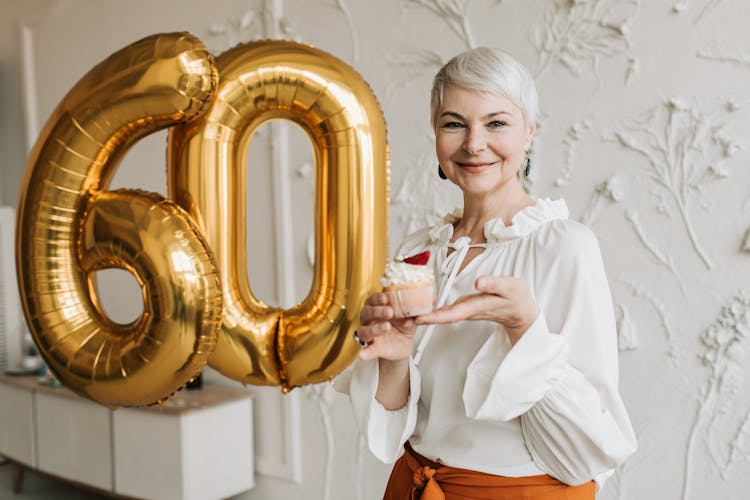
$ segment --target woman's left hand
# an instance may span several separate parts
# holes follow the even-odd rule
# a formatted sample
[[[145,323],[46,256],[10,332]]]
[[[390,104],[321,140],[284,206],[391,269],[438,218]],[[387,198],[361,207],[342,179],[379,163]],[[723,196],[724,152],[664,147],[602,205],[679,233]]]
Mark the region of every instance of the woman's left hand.
[[[538,307],[524,283],[515,277],[491,276],[487,275],[478,277],[475,283],[475,287],[479,293],[463,296],[452,304],[435,310],[430,313],[419,316],[415,319],[416,324],[438,324],[451,323],[467,320],[488,320],[502,324],[506,328],[511,345],[515,344],[528,329],[537,317],[539,312]]]

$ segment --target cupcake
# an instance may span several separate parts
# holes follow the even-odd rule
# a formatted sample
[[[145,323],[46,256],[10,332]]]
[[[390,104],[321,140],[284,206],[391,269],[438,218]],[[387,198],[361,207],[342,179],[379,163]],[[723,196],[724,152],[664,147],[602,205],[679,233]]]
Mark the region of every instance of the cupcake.
[[[390,303],[394,310],[394,316],[398,318],[412,317],[427,313],[433,310],[434,278],[433,270],[427,265],[429,260],[430,252],[426,251],[419,254],[406,258],[401,261],[396,260],[387,264],[381,283],[383,287],[383,291],[388,297]]]

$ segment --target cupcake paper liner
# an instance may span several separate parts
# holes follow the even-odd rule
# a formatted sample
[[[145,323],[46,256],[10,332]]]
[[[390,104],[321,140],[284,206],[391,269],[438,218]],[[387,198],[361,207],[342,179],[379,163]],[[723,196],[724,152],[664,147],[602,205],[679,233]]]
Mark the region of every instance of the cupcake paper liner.
[[[390,303],[394,310],[394,316],[398,318],[407,317],[413,317],[433,311],[433,287],[429,284],[428,286],[408,287],[402,287],[394,289],[387,288],[383,291],[387,294]]]

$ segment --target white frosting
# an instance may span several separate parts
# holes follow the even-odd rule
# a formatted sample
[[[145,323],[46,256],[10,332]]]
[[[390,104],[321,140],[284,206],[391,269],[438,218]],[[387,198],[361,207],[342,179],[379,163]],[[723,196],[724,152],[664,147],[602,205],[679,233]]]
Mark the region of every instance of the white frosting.
[[[434,274],[432,268],[426,265],[415,265],[402,262],[394,262],[387,263],[381,282],[383,287],[407,285],[419,283],[432,283],[434,280]]]

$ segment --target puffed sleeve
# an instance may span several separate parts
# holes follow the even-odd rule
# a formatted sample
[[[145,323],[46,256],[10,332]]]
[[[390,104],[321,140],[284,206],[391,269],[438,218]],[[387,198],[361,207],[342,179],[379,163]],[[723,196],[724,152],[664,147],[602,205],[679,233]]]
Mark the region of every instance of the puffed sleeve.
[[[352,404],[355,420],[369,447],[374,456],[384,463],[393,463],[399,456],[403,446],[415,429],[417,418],[417,410],[421,389],[420,373],[412,357],[409,358],[409,375],[410,393],[406,405],[401,409],[393,411],[385,409],[375,398],[379,379],[378,359],[367,361],[357,360],[352,366],[334,380],[334,385],[337,391],[348,394]],[[397,249],[396,256],[410,255],[425,250],[429,242],[429,229],[410,234]]]
[[[472,418],[508,420],[519,417],[526,444],[537,466],[552,476],[568,484],[579,484],[595,479],[600,483],[636,449],[636,439],[618,390],[618,358],[615,320],[610,292],[596,236],[588,228],[573,221],[555,221],[540,229],[524,267],[534,269],[530,284],[541,312],[529,329],[511,349],[502,327],[487,340],[469,366],[463,395],[467,416]]]
[[[352,367],[333,380],[337,391],[348,394],[352,404],[355,420],[371,451],[376,458],[385,463],[395,462],[399,455],[404,444],[414,431],[417,418],[417,404],[420,394],[420,374],[412,358],[409,359],[410,394],[406,404],[402,409],[391,411],[385,409],[375,398],[379,379],[378,360],[363,361],[358,359]]]

